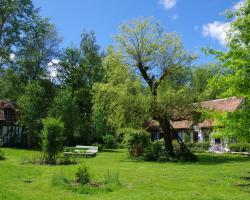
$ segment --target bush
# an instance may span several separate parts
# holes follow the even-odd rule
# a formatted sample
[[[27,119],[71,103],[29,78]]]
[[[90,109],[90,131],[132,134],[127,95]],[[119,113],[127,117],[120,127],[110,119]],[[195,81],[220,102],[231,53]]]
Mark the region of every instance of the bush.
[[[110,149],[116,149],[118,146],[118,144],[115,137],[112,135],[107,135],[103,137],[104,145],[105,148]]]
[[[250,154],[250,144],[248,143],[231,143],[233,144],[229,144],[229,149],[234,152],[249,152]]]
[[[145,154],[145,160],[150,161],[165,161],[166,159],[165,149],[164,142],[163,140],[158,140],[160,141],[155,141],[150,144],[145,150],[144,156]]]
[[[0,149],[0,160],[5,160],[5,152],[4,151]]]
[[[45,162],[49,163],[50,164],[55,164],[56,162],[56,156],[63,148],[63,123],[58,119],[50,117],[49,117],[43,120],[43,122],[44,128],[43,126],[42,135],[43,135],[42,148],[43,149]]]
[[[82,185],[86,184],[90,182],[90,174],[89,170],[86,166],[82,166],[80,167],[79,167],[75,175],[76,177],[76,182]]]
[[[187,146],[191,152],[202,153],[209,150],[210,144],[210,142],[201,142],[197,143],[187,143]]]
[[[135,130],[137,129],[127,129],[128,132],[127,133],[126,143],[129,151],[129,154],[134,157],[137,157],[143,155],[145,149],[150,143],[150,134],[146,131],[143,129]]]
[[[77,162],[75,158],[71,158],[68,156],[62,156],[64,157],[57,158],[57,164],[62,165],[70,165],[77,164]]]

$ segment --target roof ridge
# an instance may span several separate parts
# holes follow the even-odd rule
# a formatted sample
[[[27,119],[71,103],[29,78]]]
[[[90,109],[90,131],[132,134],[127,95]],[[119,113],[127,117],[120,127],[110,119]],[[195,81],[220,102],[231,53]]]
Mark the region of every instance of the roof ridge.
[[[218,99],[210,100],[199,102],[202,103],[213,102],[226,100],[233,99],[241,99],[243,98],[239,98],[235,96],[231,97],[224,98]]]

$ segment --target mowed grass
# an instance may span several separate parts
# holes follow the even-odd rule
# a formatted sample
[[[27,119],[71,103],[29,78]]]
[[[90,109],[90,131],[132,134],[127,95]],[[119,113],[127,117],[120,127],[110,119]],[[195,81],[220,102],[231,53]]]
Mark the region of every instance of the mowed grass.
[[[160,199],[165,200],[243,200],[250,199],[250,186],[238,186],[237,184],[245,183],[249,185],[250,181],[241,179],[244,177],[250,177],[250,159],[241,156],[229,155],[215,155],[209,154],[199,155],[199,161],[194,163],[160,163],[137,161],[130,159],[126,151],[122,150],[115,152],[103,152],[98,154],[95,158],[83,159],[78,165],[58,166],[35,165],[31,164],[23,165],[21,163],[23,157],[39,156],[40,152],[34,151],[11,149],[4,149],[7,159],[0,162],[0,200],[53,200],[79,200],[83,199],[90,200],[118,200],[122,199],[131,200],[156,200]],[[90,167],[94,179],[101,181],[108,172],[118,172],[122,186],[112,191],[99,192],[92,194],[78,194],[64,188],[52,185],[52,179],[55,174],[60,172],[69,178],[74,179],[74,175],[77,169],[83,162]]]

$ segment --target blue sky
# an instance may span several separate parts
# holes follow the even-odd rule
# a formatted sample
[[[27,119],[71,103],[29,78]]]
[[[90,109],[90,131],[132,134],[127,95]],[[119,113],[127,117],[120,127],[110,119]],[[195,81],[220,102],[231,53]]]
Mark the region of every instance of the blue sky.
[[[60,36],[63,38],[62,47],[66,47],[72,44],[79,45],[80,35],[83,30],[94,30],[96,34],[98,44],[104,49],[109,45],[114,43],[113,37],[117,32],[120,24],[135,18],[153,16],[161,22],[167,32],[176,31],[182,38],[185,48],[189,51],[199,53],[202,47],[211,47],[219,49],[224,49],[225,31],[227,27],[227,22],[222,14],[227,9],[234,8],[240,0],[33,0],[36,7],[40,7],[42,16],[50,17],[52,22],[56,25]],[[211,60],[211,59],[201,55],[197,63],[205,63]]]

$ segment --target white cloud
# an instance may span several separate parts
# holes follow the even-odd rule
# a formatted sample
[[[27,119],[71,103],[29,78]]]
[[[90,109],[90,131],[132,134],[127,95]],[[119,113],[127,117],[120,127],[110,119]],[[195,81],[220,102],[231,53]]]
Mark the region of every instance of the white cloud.
[[[52,60],[52,61],[48,63],[48,70],[51,78],[55,78],[57,74],[57,70],[56,67],[59,63],[59,60],[55,59]]]
[[[14,61],[16,57],[14,53],[11,53],[10,56],[10,60]]]
[[[233,7],[234,10],[238,10],[244,5],[245,1],[246,0],[240,0],[240,1],[236,3]]]
[[[230,25],[230,23],[214,21],[214,22],[203,25],[203,29],[202,34],[204,37],[210,37],[216,40],[223,46],[225,46],[226,45],[227,33],[229,29]]]
[[[175,7],[177,0],[159,0],[160,4],[163,5],[165,9],[170,9],[174,7]]]

